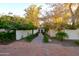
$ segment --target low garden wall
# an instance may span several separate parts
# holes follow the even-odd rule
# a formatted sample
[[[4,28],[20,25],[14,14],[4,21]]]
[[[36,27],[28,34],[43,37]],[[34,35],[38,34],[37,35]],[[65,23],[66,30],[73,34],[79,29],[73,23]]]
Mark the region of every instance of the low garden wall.
[[[56,31],[51,29],[46,33],[51,37],[55,37]]]
[[[65,39],[70,40],[79,40],[79,29],[75,29],[77,30],[65,30],[66,34],[67,32],[68,38]],[[54,30],[49,30],[47,34],[51,37],[55,37],[55,34],[58,33]]]
[[[34,30],[34,34],[36,34],[38,31],[39,30]]]
[[[17,41],[18,40],[19,40],[27,36],[32,34],[32,30],[16,30],[16,37],[15,35]],[[8,32],[4,29],[0,29],[0,32]],[[38,30],[34,30],[33,34],[34,32],[34,34],[38,32]]]
[[[27,36],[32,34],[32,30],[16,30],[16,40],[19,40]],[[38,32],[38,30],[34,30],[34,34]]]
[[[69,36],[68,39],[71,40],[79,40],[79,29],[75,30],[65,30],[65,31],[68,35]]]
[[[6,32],[6,30],[4,29],[0,29],[0,32]]]

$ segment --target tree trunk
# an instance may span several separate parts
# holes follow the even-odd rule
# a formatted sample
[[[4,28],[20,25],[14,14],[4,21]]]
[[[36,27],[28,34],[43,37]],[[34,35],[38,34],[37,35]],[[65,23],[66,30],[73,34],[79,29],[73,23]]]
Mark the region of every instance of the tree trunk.
[[[71,18],[72,26],[75,26],[75,18],[74,11],[73,13],[71,6],[72,8],[72,2],[69,6],[69,7],[71,14]]]

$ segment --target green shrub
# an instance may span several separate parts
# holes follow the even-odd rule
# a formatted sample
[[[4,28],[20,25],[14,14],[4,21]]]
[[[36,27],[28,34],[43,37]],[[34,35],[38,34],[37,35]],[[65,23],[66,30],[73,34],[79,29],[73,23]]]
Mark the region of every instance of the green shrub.
[[[15,32],[0,32],[0,43],[3,44],[7,44],[16,40],[15,37]]]
[[[61,41],[63,41],[65,37],[68,37],[67,33],[63,32],[57,32],[56,34],[56,38]]]
[[[36,37],[38,36],[38,33],[32,35],[30,35],[24,38],[25,41],[30,42]]]
[[[68,25],[68,23],[65,27],[66,29],[70,29],[73,30],[77,29],[77,26],[75,25]]]
[[[48,37],[45,33],[44,35],[43,42],[48,43],[49,41],[48,42]]]
[[[79,40],[77,41],[73,42],[77,45],[79,45]]]

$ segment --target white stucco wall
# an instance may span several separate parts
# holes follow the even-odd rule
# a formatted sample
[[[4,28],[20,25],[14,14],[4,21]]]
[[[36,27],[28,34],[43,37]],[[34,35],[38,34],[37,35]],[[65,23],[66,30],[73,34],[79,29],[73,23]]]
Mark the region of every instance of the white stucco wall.
[[[54,37],[56,33],[56,31],[55,30],[51,30],[51,28],[48,32],[48,34],[50,37]]]
[[[4,29],[0,29],[0,32],[6,32],[6,30]]]
[[[79,29],[75,30],[65,30],[65,31],[68,35],[69,37],[65,39],[70,40],[79,40]],[[50,37],[54,37],[56,33],[57,32],[53,30],[49,30],[48,33],[49,36],[50,34]]]
[[[79,29],[75,30],[65,30],[65,31],[68,35],[68,37],[69,35],[68,40],[79,40]]]
[[[16,30],[16,40],[19,40],[31,34],[33,32],[30,30]]]
[[[38,32],[38,30],[34,30],[34,34]]]
[[[32,34],[32,30],[16,30],[16,40],[19,40],[27,36]],[[38,30],[34,30],[34,34],[38,32]]]

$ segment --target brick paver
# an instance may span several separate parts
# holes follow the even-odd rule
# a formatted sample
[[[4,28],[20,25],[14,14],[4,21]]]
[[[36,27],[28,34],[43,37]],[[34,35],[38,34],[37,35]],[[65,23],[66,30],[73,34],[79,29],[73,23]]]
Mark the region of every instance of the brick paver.
[[[43,43],[43,37],[42,33],[39,33],[38,37],[37,37],[34,39],[33,39],[32,43]]]
[[[65,55],[69,56],[67,55],[71,56],[69,55],[73,56],[71,55],[76,56],[74,55],[78,56],[79,56],[79,47],[78,46],[74,47],[76,46],[64,46],[60,44],[46,43],[48,44],[44,43],[39,44],[37,43],[28,43],[24,41],[18,41],[14,42],[8,45],[0,45],[0,55],[4,55],[2,56],[6,55],[13,56],[65,56],[63,55],[67,56]]]

